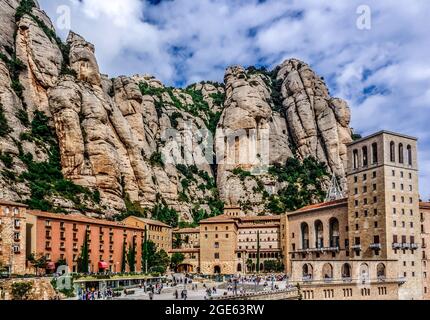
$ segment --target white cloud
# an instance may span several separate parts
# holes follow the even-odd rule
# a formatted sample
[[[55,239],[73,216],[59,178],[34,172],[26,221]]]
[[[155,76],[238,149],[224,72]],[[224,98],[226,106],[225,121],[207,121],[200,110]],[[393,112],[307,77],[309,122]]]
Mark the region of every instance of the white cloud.
[[[268,64],[272,66],[286,58],[295,57],[305,60],[322,76],[328,79],[332,94],[347,99],[353,109],[353,127],[365,134],[384,128],[418,136],[420,140],[421,188],[423,195],[430,195],[430,138],[428,127],[430,120],[430,61],[427,56],[430,51],[429,23],[430,1],[410,0],[406,5],[388,0],[372,1],[370,5],[372,12],[372,30],[359,30],[356,25],[357,16],[356,9],[363,1],[269,0],[265,1],[249,0],[205,0],[193,1],[185,0],[163,1],[157,6],[149,5],[148,1],[132,0],[38,0],[55,22],[57,5],[68,4],[72,10],[72,28],[96,45],[97,55],[102,71],[114,76],[121,74],[152,73],[168,84],[197,82],[204,79],[222,81],[225,67],[234,64]],[[365,96],[362,92],[372,92],[371,96]]]

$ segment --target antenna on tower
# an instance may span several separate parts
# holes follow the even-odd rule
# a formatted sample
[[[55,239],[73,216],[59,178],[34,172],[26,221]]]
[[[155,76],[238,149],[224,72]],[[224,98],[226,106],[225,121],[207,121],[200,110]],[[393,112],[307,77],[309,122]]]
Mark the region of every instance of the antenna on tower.
[[[338,182],[336,175],[333,172],[331,183],[330,181],[330,186],[327,195],[325,202],[326,200],[326,202],[338,200],[345,198],[345,194]]]

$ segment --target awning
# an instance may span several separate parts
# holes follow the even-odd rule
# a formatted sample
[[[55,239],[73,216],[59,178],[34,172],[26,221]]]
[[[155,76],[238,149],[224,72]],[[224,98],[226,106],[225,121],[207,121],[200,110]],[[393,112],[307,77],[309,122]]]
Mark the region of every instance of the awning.
[[[55,270],[56,268],[56,264],[53,262],[48,262],[46,268],[48,270]]]
[[[109,267],[108,263],[104,262],[99,262],[98,265],[99,269],[108,269]]]

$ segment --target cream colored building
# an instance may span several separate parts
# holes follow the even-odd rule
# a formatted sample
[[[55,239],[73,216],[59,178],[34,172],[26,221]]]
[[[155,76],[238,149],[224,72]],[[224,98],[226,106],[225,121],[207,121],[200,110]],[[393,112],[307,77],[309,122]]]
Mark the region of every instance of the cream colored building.
[[[121,221],[125,224],[132,227],[136,227],[144,229],[146,228],[147,232],[147,239],[155,243],[158,249],[159,250],[163,250],[169,252],[171,248],[172,244],[172,228],[168,225],[155,220],[131,216]]]
[[[422,288],[422,249],[419,243],[421,237],[419,204],[417,150],[417,139],[412,137],[385,131],[383,131],[354,142],[348,146],[348,167],[347,171],[348,191],[348,211],[350,252],[352,260],[377,260],[398,261],[397,277],[405,282],[399,289],[399,299],[421,299],[423,295]]]
[[[421,236],[422,258],[423,284],[423,291],[424,299],[430,300],[430,202],[420,202]]]
[[[26,274],[26,210],[27,206],[21,204],[8,201],[0,201],[0,268],[6,270],[12,274]]]
[[[182,263],[178,268],[178,272],[195,273],[200,273],[200,228],[188,228],[178,229],[174,230],[172,235],[173,241],[173,245],[170,254],[179,253],[183,254],[185,259]],[[179,241],[176,239],[180,239],[178,246],[175,244]]]

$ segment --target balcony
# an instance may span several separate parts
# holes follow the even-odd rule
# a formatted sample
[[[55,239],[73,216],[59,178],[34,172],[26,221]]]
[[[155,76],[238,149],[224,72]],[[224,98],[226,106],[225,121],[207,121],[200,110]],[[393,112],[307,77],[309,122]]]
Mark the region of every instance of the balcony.
[[[359,244],[355,244],[357,245],[353,245],[351,248],[352,250],[357,251],[361,251],[362,250],[362,246]]]
[[[392,248],[395,250],[401,249],[402,248],[402,244],[398,243],[393,243]]]
[[[412,246],[408,243],[402,243],[402,249],[410,249],[411,247]]]
[[[410,248],[413,250],[415,250],[419,248],[419,245],[415,243],[411,243],[413,244],[410,244]]]
[[[353,277],[342,277],[342,281],[346,283],[351,283],[353,279],[351,278]]]
[[[380,243],[373,243],[371,244],[370,245],[370,249],[377,251],[382,249],[382,244]]]

